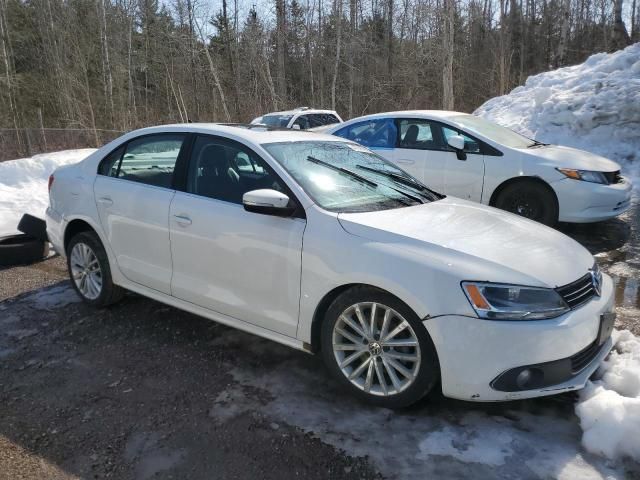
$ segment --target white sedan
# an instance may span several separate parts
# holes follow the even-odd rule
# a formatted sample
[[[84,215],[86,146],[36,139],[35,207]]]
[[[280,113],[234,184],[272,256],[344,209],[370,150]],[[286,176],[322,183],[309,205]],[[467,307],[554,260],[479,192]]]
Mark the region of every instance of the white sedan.
[[[370,148],[411,174],[436,191],[503,209],[551,226],[559,221],[579,223],[601,221],[617,216],[629,209],[632,186],[630,180],[620,175],[620,166],[611,160],[577,149],[545,144],[525,137],[513,131],[473,115],[446,111],[405,111],[377,114],[356,118],[342,124],[322,128],[322,131],[355,141]]]
[[[567,236],[531,221],[488,207],[434,193],[408,174],[362,146],[333,136],[210,124],[191,124],[149,128],[132,132],[99,149],[79,164],[60,168],[50,177],[50,205],[47,211],[47,233],[56,250],[66,258],[73,285],[84,301],[99,308],[121,299],[124,289],[307,352],[321,352],[329,369],[345,387],[366,400],[385,407],[401,407],[419,400],[440,381],[444,395],[467,400],[492,401],[541,396],[581,388],[611,348],[613,289],[611,278],[600,273],[591,254]]]

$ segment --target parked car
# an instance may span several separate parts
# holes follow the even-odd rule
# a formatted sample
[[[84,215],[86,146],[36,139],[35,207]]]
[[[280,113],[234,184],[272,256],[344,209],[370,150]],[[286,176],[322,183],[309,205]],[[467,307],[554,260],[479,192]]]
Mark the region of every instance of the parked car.
[[[605,220],[621,214],[630,208],[632,182],[620,174],[620,166],[613,161],[591,153],[572,148],[544,144],[474,115],[445,111],[404,111],[378,114],[356,118],[345,123],[327,128],[325,132],[355,141],[374,150],[435,190],[450,195],[503,209],[548,225],[553,225],[558,221],[579,223]]]
[[[433,192],[409,174],[360,145],[331,135],[208,124],[184,124],[149,128],[128,133],[96,151],[79,164],[58,168],[50,179],[50,204],[46,214],[48,236],[56,251],[66,257],[73,286],[84,301],[99,308],[122,299],[124,288],[173,306],[307,352],[321,352],[328,368],[348,390],[376,405],[399,408],[419,400],[440,381],[444,395],[465,400],[495,401],[547,395],[581,388],[613,345],[610,336],[614,318],[612,280],[599,271],[591,254],[572,239],[552,229],[499,210]]]
[[[301,130],[305,130],[338,123],[342,123],[342,120],[336,111],[328,110],[311,109],[307,107],[301,107],[296,109],[288,111],[270,113],[256,118],[252,120],[251,124],[255,125],[257,124],[272,127],[288,128]]]

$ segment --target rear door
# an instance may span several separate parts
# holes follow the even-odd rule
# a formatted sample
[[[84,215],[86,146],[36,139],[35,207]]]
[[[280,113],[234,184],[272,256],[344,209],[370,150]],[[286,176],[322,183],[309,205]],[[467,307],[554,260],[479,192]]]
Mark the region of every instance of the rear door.
[[[262,188],[279,190],[294,198],[283,182],[255,152],[240,143],[216,136],[200,135],[193,144],[184,191],[176,192],[170,210],[170,223],[171,255],[173,262],[172,294],[176,297],[214,311],[295,338],[297,328],[300,291],[302,240],[306,222],[300,209],[301,215],[286,218],[247,212],[242,205],[242,195],[249,191]]]
[[[173,185],[175,167],[187,136],[182,133],[164,133],[139,137],[130,141],[110,154],[101,162],[94,186],[94,194],[101,223],[120,270],[130,281],[169,294],[172,268],[169,239],[169,207],[175,192]]]

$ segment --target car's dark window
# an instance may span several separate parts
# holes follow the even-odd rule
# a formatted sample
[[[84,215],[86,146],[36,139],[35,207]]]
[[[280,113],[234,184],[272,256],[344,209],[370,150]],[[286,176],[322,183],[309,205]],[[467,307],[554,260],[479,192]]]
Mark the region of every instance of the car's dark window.
[[[400,133],[399,148],[412,149],[416,149],[439,150],[443,148],[443,143],[438,133],[439,126],[433,122],[425,119],[402,119],[398,121]]]
[[[310,128],[322,126],[330,124],[338,123],[339,121],[335,115],[326,113],[320,113],[314,114],[309,115]]]
[[[463,137],[465,142],[464,153],[481,153],[481,144],[467,135],[455,129],[448,127],[442,126],[442,131],[445,142],[452,136],[459,135]],[[452,148],[447,146],[447,150],[453,150]]]
[[[312,125],[309,120],[310,120],[308,115],[301,115],[295,120],[293,125],[298,125],[302,131],[316,125]]]
[[[335,135],[352,140],[368,147],[377,148],[392,148],[396,146],[397,134],[397,129],[393,119],[386,118],[382,119],[375,119],[363,121],[343,128],[334,133]]]
[[[159,134],[146,136],[129,141],[126,145],[113,152],[101,162],[98,173],[127,180],[154,186],[172,188],[173,174],[176,163],[186,135],[182,134]]]
[[[100,163],[98,170],[98,174],[107,176],[116,177],[119,164],[121,158],[125,148],[122,146],[117,149],[105,157]]]
[[[283,185],[263,160],[250,150],[238,143],[213,137],[199,136],[194,143],[192,150],[187,181],[187,192],[229,202],[241,204],[244,193],[258,189],[273,189],[285,192]]]

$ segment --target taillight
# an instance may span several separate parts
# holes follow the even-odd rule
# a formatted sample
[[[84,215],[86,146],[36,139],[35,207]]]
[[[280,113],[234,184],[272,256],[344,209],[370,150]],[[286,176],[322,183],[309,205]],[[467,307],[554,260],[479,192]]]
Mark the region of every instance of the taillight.
[[[48,182],[48,190],[50,193],[54,180],[54,176],[52,173],[49,177]]]

